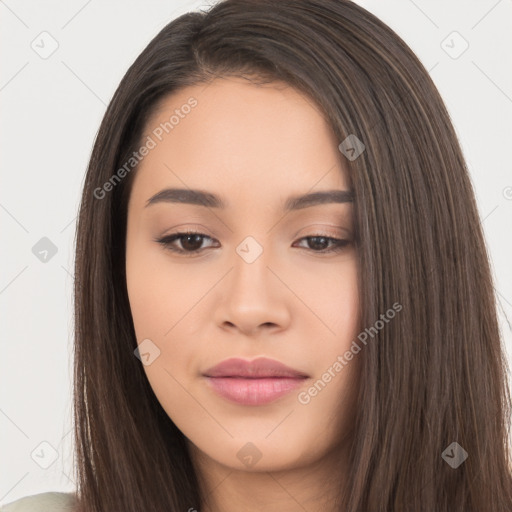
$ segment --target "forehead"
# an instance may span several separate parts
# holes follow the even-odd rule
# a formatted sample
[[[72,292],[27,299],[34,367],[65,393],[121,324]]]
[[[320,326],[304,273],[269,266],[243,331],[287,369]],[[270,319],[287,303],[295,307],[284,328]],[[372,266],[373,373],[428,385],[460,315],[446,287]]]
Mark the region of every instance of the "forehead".
[[[164,98],[154,110],[145,127],[143,141],[152,140],[152,148],[140,162],[131,193],[144,195],[146,199],[162,188],[173,186],[185,188],[216,190],[223,196],[223,191],[230,195],[264,195],[271,200],[272,196],[281,197],[329,188],[350,189],[350,184],[335,135],[319,109],[311,100],[293,88],[282,82],[260,85],[256,85],[242,78],[231,77],[217,79],[207,84],[199,84],[182,89]]]

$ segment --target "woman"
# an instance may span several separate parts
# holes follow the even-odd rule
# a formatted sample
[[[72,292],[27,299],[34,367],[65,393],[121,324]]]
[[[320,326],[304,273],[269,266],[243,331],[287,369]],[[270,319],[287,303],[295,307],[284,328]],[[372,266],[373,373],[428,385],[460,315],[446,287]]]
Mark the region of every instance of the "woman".
[[[353,2],[336,0],[224,0],[205,13],[189,13],[173,21],[159,33],[131,66],[111,101],[96,140],[85,180],[77,232],[75,284],[76,312],[75,407],[78,487],[76,497],[66,498],[60,509],[83,511],[200,510],[419,511],[506,511],[512,509],[511,467],[507,433],[510,401],[487,254],[466,164],[443,102],[425,68],[402,40],[385,24]]]

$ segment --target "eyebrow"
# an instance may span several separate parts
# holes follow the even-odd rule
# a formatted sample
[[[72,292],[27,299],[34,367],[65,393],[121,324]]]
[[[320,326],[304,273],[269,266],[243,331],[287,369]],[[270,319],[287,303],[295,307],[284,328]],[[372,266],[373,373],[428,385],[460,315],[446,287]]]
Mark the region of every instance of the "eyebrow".
[[[217,195],[206,191],[189,189],[166,188],[160,191],[147,200],[145,207],[158,203],[177,203],[197,205],[211,208],[226,209],[227,205],[225,201]],[[284,211],[292,211],[323,204],[338,203],[352,203],[354,199],[352,190],[328,190],[289,197],[286,201],[283,208]]]

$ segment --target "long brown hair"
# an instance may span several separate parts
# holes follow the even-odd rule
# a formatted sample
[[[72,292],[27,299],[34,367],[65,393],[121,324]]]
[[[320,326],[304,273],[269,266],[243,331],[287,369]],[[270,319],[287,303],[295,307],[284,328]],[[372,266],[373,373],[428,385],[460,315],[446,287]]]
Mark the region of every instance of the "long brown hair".
[[[340,511],[402,512],[512,511],[512,477],[508,434],[511,405],[488,256],[467,167],[444,103],[424,66],[399,36],[372,14],[348,0],[223,0],[205,12],[187,13],[168,24],[149,44],[126,73],[108,107],[96,139],[84,183],[76,240],[74,402],[78,509],[83,512],[118,511],[129,512],[200,509],[204,498],[183,436],[157,401],[134,350],[137,346],[126,290],[125,259],[126,209],[136,166],[107,190],[104,186],[140,145],[145,123],[159,101],[176,90],[224,76],[245,76],[264,81],[281,80],[296,88],[320,108],[340,142],[355,135],[366,147],[358,157],[345,159],[353,188],[362,324],[370,327],[395,301],[403,305],[400,314],[361,352],[361,376],[345,494],[340,495]],[[453,457],[455,441],[468,455],[457,468],[447,462],[446,451]]]

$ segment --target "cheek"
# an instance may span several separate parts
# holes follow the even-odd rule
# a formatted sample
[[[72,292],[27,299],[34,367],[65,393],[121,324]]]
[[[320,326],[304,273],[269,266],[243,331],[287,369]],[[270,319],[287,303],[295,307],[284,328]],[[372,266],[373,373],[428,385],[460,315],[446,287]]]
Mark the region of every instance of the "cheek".
[[[301,279],[293,278],[296,284],[297,295],[311,313],[306,316],[310,332],[316,330],[322,337],[324,346],[332,350],[338,350],[351,343],[353,337],[357,335],[360,321],[359,295],[357,273],[357,261],[354,255],[335,264],[317,264],[310,269],[306,268],[300,273]]]
[[[175,327],[197,301],[197,297],[200,292],[201,285],[191,266],[183,265],[171,265],[167,253],[155,243],[155,247],[144,243],[127,245],[126,268],[128,295],[135,329],[138,341],[145,338],[153,338],[168,341],[175,332]]]
[[[127,289],[133,321],[138,342],[145,338],[155,338],[162,334],[165,321],[164,311],[171,306],[168,302],[172,300],[172,293],[165,294],[166,285],[165,280],[160,269],[147,259],[140,248],[127,251],[126,275],[127,279]]]
[[[194,303],[188,295],[191,291],[182,285],[191,277],[182,272],[170,271],[170,266],[165,264],[165,259],[150,247],[140,244],[127,245],[126,270],[128,295],[137,343],[141,344],[145,340],[151,340],[150,350],[152,354],[151,362],[143,367],[151,387],[157,398],[173,421],[176,411],[189,410],[193,405],[188,394],[184,391],[183,384],[187,382],[187,377],[195,372],[194,355],[197,351],[187,336],[187,343],[183,343],[184,334],[182,328],[188,324],[180,321]]]
[[[211,286],[211,282],[201,286],[201,276],[196,276],[191,265],[172,265],[169,261],[169,256],[158,246],[141,242],[131,244],[128,240],[126,259],[127,290],[137,343],[149,340],[156,345],[157,358],[149,365],[144,366],[148,378],[157,393],[159,389],[164,389],[172,395],[174,387],[172,375],[180,382],[184,382],[188,376],[197,373],[195,358],[200,349],[197,345],[199,337],[192,334],[196,327],[193,319],[197,313],[197,301]]]
[[[311,356],[315,361],[316,378],[322,381],[311,393],[311,410],[334,412],[337,405],[341,405],[341,409],[345,411],[344,417],[347,418],[347,411],[352,411],[354,398],[360,369],[361,358],[360,353],[349,355],[350,360],[342,359],[347,364],[340,367],[339,358],[352,348],[361,329],[360,318],[359,289],[357,267],[357,259],[354,257],[343,261],[337,268],[327,266],[323,267],[317,265],[315,273],[304,273],[305,277],[301,282],[301,297],[308,297],[306,303],[313,314],[306,314],[305,331],[319,343],[310,346]]]

